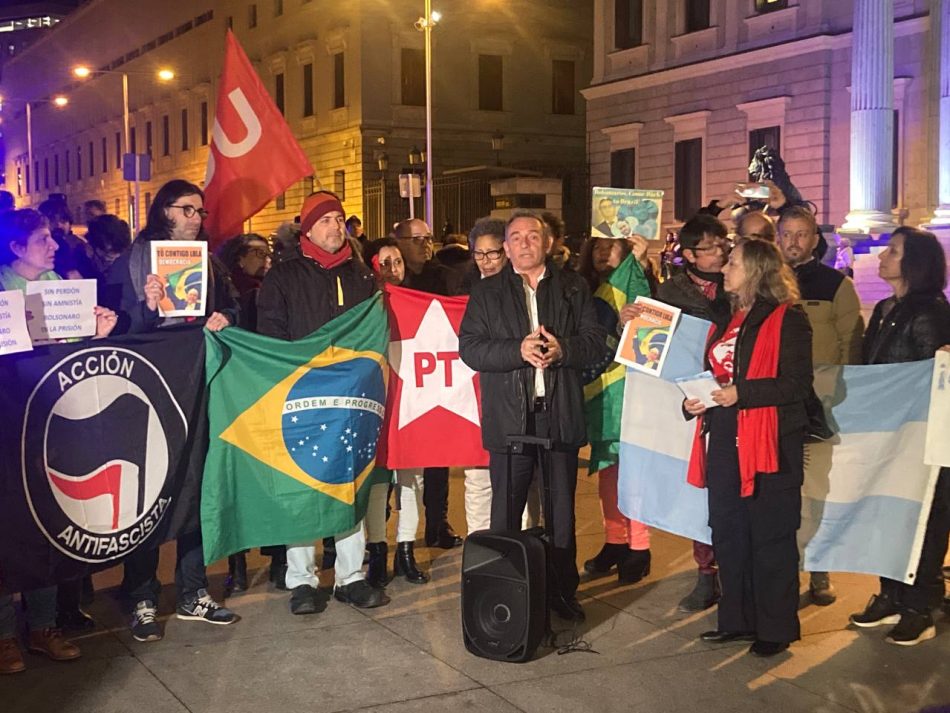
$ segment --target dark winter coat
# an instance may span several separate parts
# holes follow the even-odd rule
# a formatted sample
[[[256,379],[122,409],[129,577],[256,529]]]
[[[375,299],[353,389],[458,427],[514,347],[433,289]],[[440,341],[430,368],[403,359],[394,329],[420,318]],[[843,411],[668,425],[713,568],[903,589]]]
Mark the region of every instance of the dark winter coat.
[[[942,294],[931,295],[911,294],[899,300],[893,296],[878,302],[874,309],[863,343],[863,363],[868,364],[878,364],[917,361],[933,358],[934,354],[940,347],[950,343],[950,306]]]

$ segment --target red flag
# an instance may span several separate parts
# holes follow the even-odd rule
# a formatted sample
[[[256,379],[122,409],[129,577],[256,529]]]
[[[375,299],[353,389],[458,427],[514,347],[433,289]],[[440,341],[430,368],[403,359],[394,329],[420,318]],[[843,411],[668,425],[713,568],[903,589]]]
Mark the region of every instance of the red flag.
[[[459,358],[458,331],[468,301],[468,297],[444,297],[387,285],[386,290],[391,334],[389,351],[390,377],[385,418],[376,460],[390,468],[403,468],[437,466],[482,466],[488,463],[488,453],[482,448],[480,418],[480,395],[478,375]]]
[[[313,173],[311,165],[231,30],[227,32],[225,56],[217,102],[205,182],[205,206],[209,214],[203,225],[215,243],[241,233],[244,221],[258,212],[294,182]]]

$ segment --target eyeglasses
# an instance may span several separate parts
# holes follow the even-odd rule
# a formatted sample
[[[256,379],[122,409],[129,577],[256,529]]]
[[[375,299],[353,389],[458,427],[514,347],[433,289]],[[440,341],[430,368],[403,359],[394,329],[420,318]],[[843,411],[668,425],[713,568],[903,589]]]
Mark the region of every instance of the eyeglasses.
[[[250,256],[254,256],[262,259],[266,259],[272,256],[271,252],[267,248],[255,247],[247,250],[246,255]]]
[[[402,258],[389,258],[380,262],[380,267],[385,269],[391,271],[395,268],[399,268],[403,266],[404,262]]]
[[[496,250],[479,251],[477,250],[473,251],[473,256],[476,261],[481,262],[485,261],[492,262],[500,259],[504,254],[504,249],[494,249]]]
[[[430,234],[420,235],[400,236],[399,239],[404,240],[412,240],[412,242],[421,243],[433,240],[433,236],[430,232]]]
[[[168,204],[168,208],[180,208],[185,218],[192,218],[196,213],[203,219],[207,218],[209,212],[202,208],[197,208],[189,204],[182,205],[176,204]]]

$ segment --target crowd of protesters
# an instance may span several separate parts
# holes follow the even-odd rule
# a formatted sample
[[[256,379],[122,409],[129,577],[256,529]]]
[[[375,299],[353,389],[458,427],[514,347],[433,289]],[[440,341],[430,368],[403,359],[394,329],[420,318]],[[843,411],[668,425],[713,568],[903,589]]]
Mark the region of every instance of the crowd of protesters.
[[[610,362],[610,343],[639,309],[628,304],[618,313],[599,309],[591,295],[629,255],[640,264],[653,296],[715,325],[706,349],[707,366],[721,383],[714,410],[687,399],[682,416],[699,421],[689,481],[707,488],[713,544],[692,543],[699,577],[678,608],[691,613],[718,605],[718,626],[701,636],[706,642],[751,641],[751,654],[771,657],[799,638],[798,545],[805,438],[829,436],[812,383],[814,364],[882,364],[927,359],[950,343],[950,307],[944,297],[947,259],[933,234],[910,228],[897,229],[880,255],[880,274],[894,294],[877,304],[866,331],[851,274],[851,245],[841,240],[834,269],[820,259],[827,245],[809,205],[774,192],[768,204],[714,202],[688,220],[655,257],[644,238],[588,238],[577,255],[568,248],[562,220],[553,214],[516,211],[509,219],[482,218],[466,234],[448,234],[437,252],[431,227],[418,218],[400,221],[387,236],[368,237],[356,215],[347,219],[339,198],[323,190],[306,197],[298,221],[269,238],[254,234],[234,236],[209,259],[206,328],[213,331],[237,326],[281,340],[300,340],[389,284],[445,296],[470,295],[459,338],[461,358],[481,375],[484,444],[491,457],[489,466],[464,469],[466,530],[513,528],[507,488],[524,527],[539,522],[538,466],[546,464],[554,589],[549,605],[562,618],[581,622],[586,614],[578,601],[574,509],[579,449],[587,442],[582,387],[592,366]],[[85,236],[75,235],[71,212],[64,200],[48,199],[36,209],[16,209],[9,195],[0,195],[0,287],[23,290],[29,281],[88,278],[97,280],[96,338],[163,330],[186,319],[161,317],[158,306],[166,285],[150,270],[149,243],[161,240],[204,240],[204,196],[199,186],[175,179],[158,190],[139,236],[97,200],[84,205]],[[364,523],[324,541],[320,569],[334,569],[334,599],[363,609],[387,605],[386,587],[395,575],[420,586],[430,580],[414,555],[421,520],[425,546],[452,549],[464,541],[448,521],[449,469],[435,462],[425,469],[396,470],[390,483],[373,486]],[[908,646],[935,636],[933,612],[943,597],[942,571],[950,528],[950,477],[944,467],[937,484],[915,585],[882,579],[880,592],[850,622],[859,627],[892,625],[887,641]],[[615,573],[622,584],[650,576],[650,530],[620,513],[617,502],[617,465],[598,471],[605,544],[582,568],[592,579]],[[81,652],[62,632],[93,625],[81,608],[93,594],[87,580],[22,593],[29,634],[25,648],[57,660],[75,659]],[[209,594],[199,531],[177,538],[176,617],[227,626],[239,617]],[[330,596],[318,586],[315,543],[272,543],[270,582],[289,593],[289,610],[297,616],[325,610]],[[160,640],[158,548],[134,552],[125,562],[122,588],[136,641]],[[17,642],[13,593],[0,590],[0,673],[14,673],[26,667]],[[554,445],[545,462],[536,445],[517,452],[508,474],[506,437],[512,433],[549,439]],[[812,572],[808,592],[814,605],[830,605],[837,597],[828,573]],[[246,553],[229,557],[228,595],[248,589]],[[391,514],[398,518],[391,571],[386,529]]]

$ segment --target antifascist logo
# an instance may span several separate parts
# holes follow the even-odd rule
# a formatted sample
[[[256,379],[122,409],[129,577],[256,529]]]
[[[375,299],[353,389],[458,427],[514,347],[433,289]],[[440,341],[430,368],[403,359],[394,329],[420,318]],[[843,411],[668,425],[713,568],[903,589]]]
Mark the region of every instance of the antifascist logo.
[[[181,451],[187,438],[187,420],[162,375],[147,359],[132,351],[111,347],[81,349],[53,366],[37,384],[27,403],[22,436],[23,481],[29,505],[37,525],[56,548],[76,560],[98,564],[124,557],[146,539],[160,525],[172,502],[170,475],[173,455]]]

